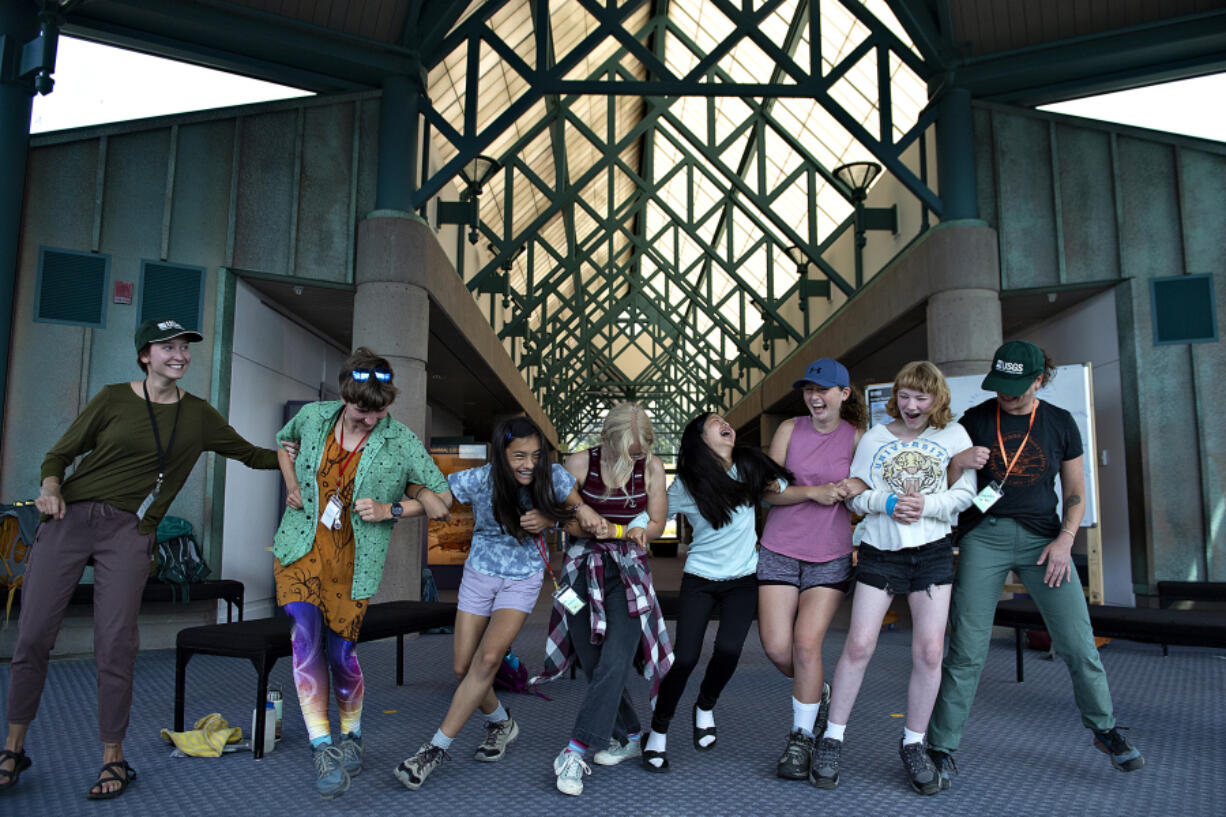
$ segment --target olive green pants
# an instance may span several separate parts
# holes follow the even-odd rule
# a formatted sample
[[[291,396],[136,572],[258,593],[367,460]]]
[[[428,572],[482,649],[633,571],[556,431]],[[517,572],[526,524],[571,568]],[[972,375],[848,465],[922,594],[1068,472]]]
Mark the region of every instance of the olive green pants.
[[[1106,676],[1093,636],[1086,602],[1075,568],[1071,580],[1062,582],[1059,587],[1050,587],[1043,582],[1046,566],[1036,564],[1042,551],[1052,540],[1028,530],[1012,519],[989,516],[962,538],[950,609],[950,643],[943,662],[941,687],[928,730],[929,747],[951,753],[959,746],[989,649],[995,608],[1010,569],[1016,571],[1039,610],[1052,639],[1053,650],[1066,663],[1072,679],[1074,696],[1085,727],[1104,732],[1116,725]]]

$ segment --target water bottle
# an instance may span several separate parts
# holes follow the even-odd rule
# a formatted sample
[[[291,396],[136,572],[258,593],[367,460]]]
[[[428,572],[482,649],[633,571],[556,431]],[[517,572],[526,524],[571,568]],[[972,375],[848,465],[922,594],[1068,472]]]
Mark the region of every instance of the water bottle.
[[[274,705],[275,715],[275,739],[280,740],[282,736],[283,696],[280,686],[269,690],[267,694],[267,700]]]
[[[265,755],[275,748],[276,734],[276,715],[275,704],[271,701],[266,701],[262,715],[264,719],[264,730],[263,751]],[[260,710],[253,710],[251,737],[253,752],[258,719],[261,715]]]

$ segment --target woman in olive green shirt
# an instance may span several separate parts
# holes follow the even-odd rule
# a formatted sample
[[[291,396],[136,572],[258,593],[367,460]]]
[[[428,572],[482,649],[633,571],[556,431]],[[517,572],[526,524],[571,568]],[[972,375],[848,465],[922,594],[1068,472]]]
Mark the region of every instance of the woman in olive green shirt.
[[[101,800],[119,796],[136,776],[122,750],[131,704],[133,667],[138,645],[137,616],[154,546],[156,528],[203,451],[213,451],[257,469],[277,468],[277,452],[249,444],[210,405],[177,387],[191,360],[189,343],[202,341],[202,336],[172,320],[143,322],[135,334],[138,363],[147,375],[143,380],[105,386],[89,403],[43,460],[41,493],[35,503],[46,519],[36,536],[25,575],[17,639],[11,665],[7,715],[9,727],[4,749],[0,751],[0,789],[12,787],[31,764],[23,749],[26,732],[37,711],[46,677],[48,659],[70,598],[88,561],[94,563],[94,650],[98,679],[98,718],[104,765],[86,797]],[[66,481],[63,476],[74,459],[86,455]]]

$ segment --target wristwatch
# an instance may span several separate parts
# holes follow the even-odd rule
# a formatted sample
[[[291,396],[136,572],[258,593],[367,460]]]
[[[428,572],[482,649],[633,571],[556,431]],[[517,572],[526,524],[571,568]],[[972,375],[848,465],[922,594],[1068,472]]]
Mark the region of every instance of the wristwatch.
[[[403,507],[400,502],[395,502],[390,505],[390,510],[392,521],[395,522],[399,521],[403,513]]]

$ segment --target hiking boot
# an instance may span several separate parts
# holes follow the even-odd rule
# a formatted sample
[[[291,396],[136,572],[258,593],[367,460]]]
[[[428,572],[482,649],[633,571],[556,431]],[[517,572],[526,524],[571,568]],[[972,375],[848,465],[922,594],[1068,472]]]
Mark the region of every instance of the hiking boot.
[[[899,752],[911,786],[918,793],[924,795],[936,794],[941,788],[941,782],[939,774],[922,741],[908,744],[903,744],[900,737],[900,747]]]
[[[486,722],[486,737],[474,753],[474,759],[483,762],[492,762],[500,760],[505,754],[509,744],[515,741],[519,733],[518,724],[510,717],[509,712],[506,720],[499,722]]]
[[[828,715],[831,696],[831,685],[824,681],[820,700],[818,713],[813,730],[813,735],[818,736],[823,735],[828,724]],[[815,736],[814,740],[816,744],[817,739]]]
[[[831,738],[822,738],[817,744],[816,750],[813,754],[809,775],[809,782],[819,788],[832,790],[837,788],[839,781],[839,770],[841,755],[842,741]]]
[[[777,763],[777,776],[784,779],[801,780],[806,779],[809,773],[815,741],[813,737],[805,735],[801,730],[797,729],[789,732],[785,749]]]
[[[364,751],[362,737],[352,733],[348,733],[337,747],[342,755],[342,764],[345,771],[351,778],[358,775],[361,771]]]
[[[611,739],[607,748],[596,752],[593,758],[595,764],[605,766],[614,766],[626,760],[637,758],[642,755],[641,742],[637,740],[628,740],[626,744],[621,744],[615,739]]]
[[[956,764],[953,757],[950,753],[930,748],[927,753],[937,771],[939,778],[941,790],[949,790],[952,786],[952,778],[957,772]]]
[[[1139,751],[1120,733],[1118,728],[1114,727],[1105,733],[1093,729],[1094,739],[1093,746],[1110,756],[1112,764],[1117,770],[1128,772],[1138,770],[1145,765],[1145,760]]]
[[[564,749],[555,760],[553,765],[555,774],[557,778],[556,785],[558,791],[568,795],[577,796],[583,793],[583,776],[591,774],[590,767],[585,763],[580,754]]]
[[[350,785],[350,777],[343,767],[343,758],[341,750],[337,747],[330,744],[323,744],[313,749],[313,761],[318,774],[316,786],[318,792],[323,799],[329,800],[347,791]]]
[[[449,758],[445,750],[431,743],[425,743],[419,749],[416,754],[406,759],[394,769],[394,775],[401,783],[411,790],[417,790],[424,782],[427,776],[445,760]]]

